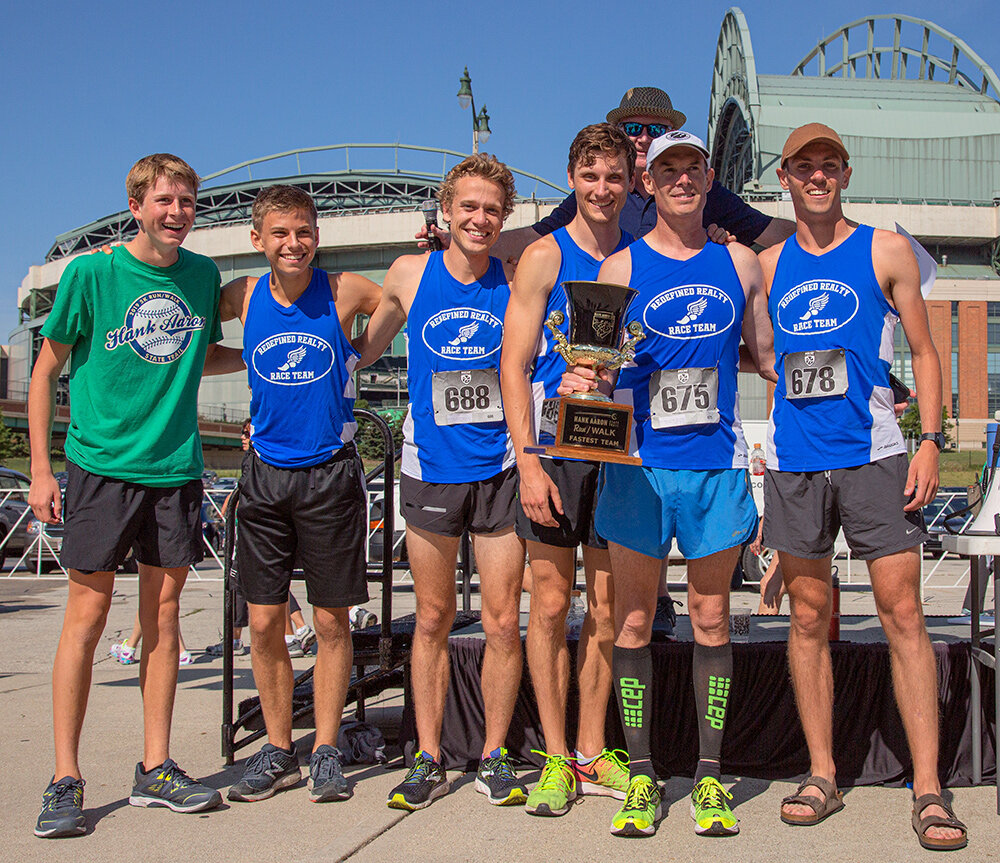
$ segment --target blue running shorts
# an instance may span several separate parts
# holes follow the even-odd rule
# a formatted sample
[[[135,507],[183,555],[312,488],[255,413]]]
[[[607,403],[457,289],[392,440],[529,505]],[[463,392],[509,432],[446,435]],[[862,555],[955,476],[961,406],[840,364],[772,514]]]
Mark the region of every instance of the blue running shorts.
[[[681,553],[686,559],[696,559],[739,545],[752,538],[756,529],[757,513],[750,489],[749,475],[746,469],[688,470],[655,468],[608,463],[605,467],[604,484],[600,492],[595,521],[596,529],[606,540],[654,558],[666,558],[675,537]]]

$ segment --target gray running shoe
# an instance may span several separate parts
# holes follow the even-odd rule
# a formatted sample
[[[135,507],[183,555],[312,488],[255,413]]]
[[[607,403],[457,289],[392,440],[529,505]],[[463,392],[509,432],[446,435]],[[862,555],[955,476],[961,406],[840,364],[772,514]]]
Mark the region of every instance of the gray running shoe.
[[[207,646],[204,652],[208,655],[214,657],[221,657],[224,653],[224,641]],[[233,639],[233,656],[239,656],[246,655],[249,651],[248,646],[240,639]]]
[[[86,822],[82,807],[84,780],[66,776],[56,782],[53,778],[43,795],[43,806],[33,831],[36,836],[44,838],[58,838],[84,834],[86,830]]]
[[[317,637],[315,632],[312,627],[307,624],[301,629],[296,631],[296,638],[304,654],[310,654],[313,646],[316,642]]]
[[[293,786],[301,779],[301,773],[294,744],[290,753],[284,751],[268,743],[246,761],[244,776],[230,788],[227,795],[229,800],[241,802],[253,802],[265,799],[273,795],[276,791]]]
[[[310,758],[308,787],[311,802],[323,802],[347,799],[351,796],[347,781],[342,772],[343,755],[338,749],[329,745],[320,745]]]
[[[295,638],[291,641],[286,643],[289,655],[292,658],[300,658],[304,656],[305,652],[301,644],[297,638]]]
[[[358,630],[365,629],[378,624],[378,617],[375,613],[368,610],[361,606],[352,606],[349,610],[349,618],[352,630]]]
[[[139,762],[136,767],[135,782],[129,801],[130,805],[141,807],[152,807],[163,806],[177,812],[187,813],[200,811],[213,808],[221,804],[222,798],[219,792],[200,783],[188,776],[172,759],[167,759],[163,764],[147,773],[143,771],[143,763]]]

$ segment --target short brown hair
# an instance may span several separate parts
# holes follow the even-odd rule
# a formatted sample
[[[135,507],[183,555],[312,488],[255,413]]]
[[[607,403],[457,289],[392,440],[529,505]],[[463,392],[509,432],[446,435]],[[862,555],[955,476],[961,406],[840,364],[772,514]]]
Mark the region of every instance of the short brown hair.
[[[254,229],[259,232],[262,230],[265,216],[272,211],[287,212],[300,209],[308,211],[315,226],[318,219],[317,209],[311,196],[303,190],[297,187],[289,185],[276,184],[259,190],[252,207],[252,221]]]
[[[633,176],[636,159],[636,149],[632,140],[614,125],[607,123],[599,123],[586,126],[575,137],[570,147],[568,159],[568,172],[571,176],[578,165],[591,166],[598,155],[625,157],[629,178]]]
[[[158,153],[146,156],[136,162],[129,171],[126,180],[127,198],[142,203],[146,195],[160,177],[165,177],[171,181],[189,185],[197,194],[200,184],[200,180],[196,172],[183,159],[168,153]]]
[[[481,177],[497,184],[503,192],[504,198],[502,217],[504,221],[513,211],[516,192],[513,176],[508,167],[490,154],[476,154],[468,157],[453,167],[448,173],[438,190],[438,198],[442,208],[450,207],[454,197],[456,186],[459,180],[465,177]]]

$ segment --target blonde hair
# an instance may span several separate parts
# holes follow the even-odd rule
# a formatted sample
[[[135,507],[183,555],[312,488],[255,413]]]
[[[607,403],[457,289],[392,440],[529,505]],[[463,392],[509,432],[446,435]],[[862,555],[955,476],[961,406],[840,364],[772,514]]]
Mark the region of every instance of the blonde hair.
[[[505,220],[513,211],[516,191],[512,174],[508,167],[491,154],[476,154],[468,157],[453,167],[447,174],[438,191],[438,198],[442,208],[450,208],[458,181],[465,177],[481,177],[497,184],[502,190],[504,197],[502,219]]]
[[[127,198],[142,203],[146,195],[160,177],[165,177],[169,180],[187,185],[197,194],[200,184],[200,180],[196,172],[183,159],[168,153],[156,153],[142,158],[135,163],[128,173],[126,180]]]

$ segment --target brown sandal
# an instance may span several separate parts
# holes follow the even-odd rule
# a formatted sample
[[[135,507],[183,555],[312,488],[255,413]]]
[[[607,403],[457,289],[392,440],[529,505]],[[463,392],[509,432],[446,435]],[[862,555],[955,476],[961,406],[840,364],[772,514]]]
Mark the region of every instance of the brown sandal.
[[[831,815],[844,808],[843,793],[839,791],[833,783],[821,777],[809,775],[800,784],[795,795],[786,796],[782,801],[780,813],[780,818],[784,823],[794,826],[812,826],[819,823]],[[786,804],[806,805],[813,809],[813,815],[794,815],[785,813],[784,808]],[[820,798],[814,795],[803,795],[803,790],[810,785],[820,789],[825,794],[824,798]]]
[[[915,799],[913,808],[912,825],[922,848],[929,850],[958,850],[966,847],[968,840],[968,831],[966,825],[956,818],[952,809],[939,794],[925,794]],[[962,830],[962,836],[955,839],[939,839],[926,836],[926,831],[932,827],[948,827]],[[947,813],[947,817],[932,815],[921,818],[921,813],[927,808],[934,805],[939,806]]]

